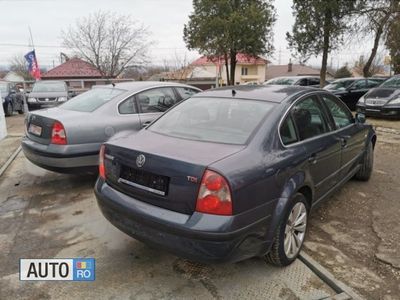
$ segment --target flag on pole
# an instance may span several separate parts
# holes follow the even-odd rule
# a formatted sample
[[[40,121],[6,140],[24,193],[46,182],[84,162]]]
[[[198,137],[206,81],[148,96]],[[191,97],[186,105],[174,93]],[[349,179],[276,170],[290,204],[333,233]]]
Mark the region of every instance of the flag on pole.
[[[31,75],[37,80],[41,78],[41,75],[39,67],[37,61],[35,53],[35,50],[33,50],[29,52],[24,56],[28,63],[28,69]]]

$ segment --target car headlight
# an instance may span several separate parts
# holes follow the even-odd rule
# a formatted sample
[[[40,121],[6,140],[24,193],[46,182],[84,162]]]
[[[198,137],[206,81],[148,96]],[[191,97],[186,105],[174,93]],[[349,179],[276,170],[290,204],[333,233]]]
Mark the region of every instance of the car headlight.
[[[67,98],[65,97],[60,97],[59,96],[58,101],[62,102],[67,101]]]
[[[400,104],[400,97],[397,98],[392,100],[390,100],[387,104],[391,105],[389,104]]]
[[[359,101],[358,99],[358,104],[365,104],[365,98],[363,95],[362,97],[360,97]]]
[[[28,102],[37,102],[37,99],[32,97],[29,97],[28,100]]]

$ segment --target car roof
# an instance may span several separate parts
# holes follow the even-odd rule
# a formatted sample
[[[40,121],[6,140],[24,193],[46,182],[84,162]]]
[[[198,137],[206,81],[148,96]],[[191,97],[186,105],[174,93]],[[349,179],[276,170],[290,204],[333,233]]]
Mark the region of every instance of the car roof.
[[[319,78],[319,76],[309,75],[310,76],[304,75],[299,75],[295,76],[283,76],[275,77],[268,80],[279,79],[285,78],[290,79],[294,79],[311,78]]]
[[[296,94],[307,92],[316,91],[324,91],[317,88],[303,86],[281,85],[239,85],[237,86],[231,86],[208,90],[198,94],[193,95],[192,97],[208,97],[231,98],[236,98],[254,100],[262,100],[272,102],[280,103],[287,98]]]
[[[129,82],[125,82],[115,83],[115,87],[118,88],[129,90],[137,90],[149,88],[156,86],[166,87],[175,86],[188,87],[197,89],[196,87],[174,82],[170,82],[150,81],[127,81]],[[109,84],[108,87],[112,87],[112,84]]]

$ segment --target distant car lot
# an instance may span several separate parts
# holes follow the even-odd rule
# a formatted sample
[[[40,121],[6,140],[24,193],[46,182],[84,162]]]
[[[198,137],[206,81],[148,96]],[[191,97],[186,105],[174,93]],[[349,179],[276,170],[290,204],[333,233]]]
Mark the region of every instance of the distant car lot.
[[[343,78],[332,81],[332,82],[323,88],[331,92],[341,99],[351,110],[356,110],[356,105],[360,98],[371,89],[379,85],[387,79],[383,78],[362,78],[351,77],[347,78]]]

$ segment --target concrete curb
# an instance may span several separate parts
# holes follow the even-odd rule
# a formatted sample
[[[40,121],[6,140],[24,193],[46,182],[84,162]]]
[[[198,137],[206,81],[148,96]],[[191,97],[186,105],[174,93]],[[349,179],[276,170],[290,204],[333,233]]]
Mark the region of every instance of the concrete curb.
[[[330,299],[343,300],[347,299],[360,300],[365,300],[360,296],[351,288],[335,278],[331,273],[316,261],[303,251],[299,254],[299,259],[314,273],[324,282],[330,287],[338,294],[334,297]]]
[[[22,149],[21,146],[19,146],[8,159],[2,167],[1,165],[0,172],[0,178],[6,170],[16,157]]]

